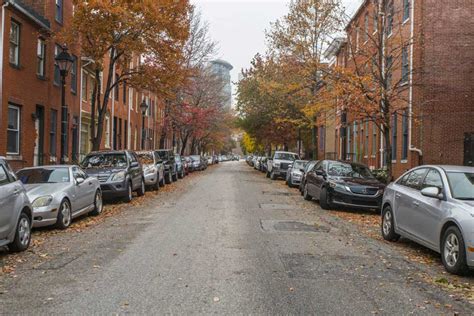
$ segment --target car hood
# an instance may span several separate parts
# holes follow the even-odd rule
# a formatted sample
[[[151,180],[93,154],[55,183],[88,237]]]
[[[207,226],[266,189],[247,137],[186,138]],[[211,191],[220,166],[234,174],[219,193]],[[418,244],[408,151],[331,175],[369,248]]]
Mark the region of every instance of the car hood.
[[[92,177],[96,177],[100,175],[108,175],[122,171],[127,170],[124,168],[85,168],[84,170],[88,175]]]
[[[36,198],[43,196],[48,195],[54,195],[58,193],[67,189],[70,184],[71,183],[40,183],[38,184],[28,184],[24,185],[25,188],[28,196],[32,203]]]
[[[347,185],[348,186],[367,186],[376,187],[380,189],[386,188],[385,187],[385,185],[375,179],[349,178],[351,177],[329,177],[328,180]]]

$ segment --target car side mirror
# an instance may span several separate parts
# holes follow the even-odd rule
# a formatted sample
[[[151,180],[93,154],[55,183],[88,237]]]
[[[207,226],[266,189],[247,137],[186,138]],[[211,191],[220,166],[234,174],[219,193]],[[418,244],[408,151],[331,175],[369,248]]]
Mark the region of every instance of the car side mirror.
[[[321,176],[325,176],[325,174],[324,170],[318,169],[320,170],[317,170],[315,171],[316,175]]]
[[[79,178],[76,178],[76,184],[79,185],[85,182],[85,179],[81,177],[77,177]]]
[[[139,163],[137,162],[131,162],[130,166],[133,168],[135,168],[139,166]]]
[[[422,188],[421,193],[422,195],[428,197],[442,200],[443,198],[444,200],[444,196],[440,189],[437,187],[428,187],[423,189]]]

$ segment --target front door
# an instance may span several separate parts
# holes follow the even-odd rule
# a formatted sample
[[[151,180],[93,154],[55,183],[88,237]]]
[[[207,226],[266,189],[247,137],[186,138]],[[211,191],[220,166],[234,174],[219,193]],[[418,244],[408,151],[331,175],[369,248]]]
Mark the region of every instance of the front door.
[[[467,166],[474,166],[474,133],[465,133],[464,144],[464,165]]]
[[[35,132],[34,157],[34,166],[39,166],[45,164],[43,159],[44,155],[44,107],[40,106],[36,106],[36,110],[35,115],[36,115],[35,126]]]

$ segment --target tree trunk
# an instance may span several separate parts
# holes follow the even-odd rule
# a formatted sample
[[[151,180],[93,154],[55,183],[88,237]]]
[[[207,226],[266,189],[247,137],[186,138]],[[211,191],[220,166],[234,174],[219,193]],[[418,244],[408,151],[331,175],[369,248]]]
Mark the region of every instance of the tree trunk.
[[[390,182],[392,179],[392,152],[391,139],[391,135],[390,131],[391,131],[390,125],[385,124],[383,128],[383,133],[385,144],[385,162],[387,174],[387,182]]]
[[[189,137],[189,133],[186,133],[184,138],[180,139],[182,140],[182,146],[180,154],[183,155],[184,155],[186,148]]]

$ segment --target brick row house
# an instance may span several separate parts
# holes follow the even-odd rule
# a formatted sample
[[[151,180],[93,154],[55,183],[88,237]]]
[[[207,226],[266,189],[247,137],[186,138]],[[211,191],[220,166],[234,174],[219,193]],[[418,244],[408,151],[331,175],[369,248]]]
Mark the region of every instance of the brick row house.
[[[1,11],[0,88],[0,155],[5,156],[15,168],[37,165],[60,163],[61,113],[61,82],[59,69],[55,62],[55,57],[62,49],[60,43],[56,43],[51,35],[70,22],[74,11],[72,0],[2,0]],[[164,104],[153,93],[136,89],[122,84],[113,94],[109,102],[102,144],[102,149],[140,149],[142,136],[142,116],[140,105],[144,99],[149,107],[145,117],[145,148],[155,148],[159,146],[161,129],[164,115]],[[79,50],[72,48],[68,51],[72,56],[74,61],[66,79],[67,129],[67,162],[77,162],[91,150],[91,131],[90,98],[95,81],[89,68],[90,64],[86,56],[80,56]],[[166,140],[165,145],[169,145],[170,141]],[[138,62],[138,56],[134,62]]]
[[[372,67],[370,60],[372,38],[376,38],[379,18],[384,22],[384,45],[389,46],[384,57],[387,74],[387,83],[393,85],[398,97],[394,102],[395,109],[391,117],[391,144],[393,173],[397,176],[413,167],[422,164],[439,164],[474,165],[474,91],[472,83],[474,79],[474,2],[466,0],[454,1],[420,0],[384,0],[386,7],[385,14],[380,14],[379,0],[365,0],[347,25],[345,37],[336,38],[326,51],[326,56],[331,67],[343,67],[352,71],[363,72]],[[383,136],[371,119],[361,119],[355,112],[356,105],[335,103],[335,107],[324,115],[330,119],[320,126],[320,145],[328,130],[332,132],[325,146],[326,156],[363,162],[373,169],[383,168],[385,151]]]

